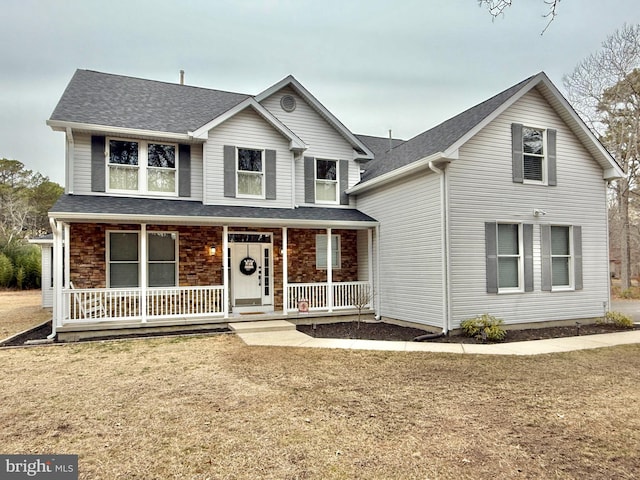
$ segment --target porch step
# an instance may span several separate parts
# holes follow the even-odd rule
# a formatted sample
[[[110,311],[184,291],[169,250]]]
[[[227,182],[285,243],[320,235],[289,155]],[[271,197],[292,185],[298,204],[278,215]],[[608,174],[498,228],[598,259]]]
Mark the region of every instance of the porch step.
[[[235,322],[228,324],[229,329],[237,333],[258,333],[263,332],[286,331],[296,331],[296,325],[286,320],[265,320],[263,321]]]

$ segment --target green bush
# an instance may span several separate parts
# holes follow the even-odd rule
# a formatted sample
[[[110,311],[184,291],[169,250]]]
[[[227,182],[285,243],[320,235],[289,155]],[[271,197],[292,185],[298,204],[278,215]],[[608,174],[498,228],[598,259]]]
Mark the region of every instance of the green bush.
[[[13,279],[14,273],[14,269],[13,265],[11,261],[4,253],[0,253],[0,287],[9,287]]]
[[[502,328],[503,320],[488,314],[483,314],[483,315],[468,319],[461,323],[461,327],[465,335],[471,337],[479,337],[491,341],[502,341],[506,336],[506,331]]]
[[[625,314],[618,312],[610,311],[605,314],[604,320],[597,323],[612,324],[621,328],[633,328],[634,324],[631,318]]]

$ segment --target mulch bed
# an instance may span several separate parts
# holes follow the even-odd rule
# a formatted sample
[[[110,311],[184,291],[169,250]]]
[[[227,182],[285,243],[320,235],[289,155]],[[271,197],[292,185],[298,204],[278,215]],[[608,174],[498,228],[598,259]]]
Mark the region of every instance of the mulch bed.
[[[221,333],[230,333],[230,329],[222,327],[221,328],[202,330],[188,330],[176,332],[156,332],[135,334],[104,336],[106,337],[82,339],[77,341],[92,341],[111,340],[133,338],[140,338],[166,336],[191,335],[207,335]],[[44,340],[52,332],[51,321],[33,330],[14,338],[10,342],[1,343],[0,347],[15,346],[20,346],[24,345],[31,340]]]
[[[309,325],[298,325],[297,330],[313,337],[322,338],[342,338],[376,340],[412,341],[415,337],[429,333],[419,329],[400,326],[381,322],[371,323],[360,322],[359,327],[356,321],[336,323]],[[537,329],[508,330],[505,340],[500,343],[535,340],[616,332],[630,330],[617,327],[609,324],[601,325],[580,325],[579,329],[575,326],[535,328]],[[428,340],[429,342],[450,343],[483,343],[481,339],[459,335],[452,335]]]

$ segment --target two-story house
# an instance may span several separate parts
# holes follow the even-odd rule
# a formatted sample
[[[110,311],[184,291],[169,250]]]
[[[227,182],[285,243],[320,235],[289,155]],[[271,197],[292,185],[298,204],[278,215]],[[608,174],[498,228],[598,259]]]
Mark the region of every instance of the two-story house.
[[[66,135],[66,192],[49,212],[53,233],[54,334],[66,339],[118,329],[124,333],[146,329],[208,327],[248,313],[273,317],[336,316],[366,305],[380,318],[444,329],[456,328],[464,318],[486,312],[503,317],[509,324],[600,316],[609,299],[608,282],[606,184],[622,172],[544,74],[536,75],[407,142],[354,135],[292,76],[253,96],[81,70],[74,75],[47,124]]]

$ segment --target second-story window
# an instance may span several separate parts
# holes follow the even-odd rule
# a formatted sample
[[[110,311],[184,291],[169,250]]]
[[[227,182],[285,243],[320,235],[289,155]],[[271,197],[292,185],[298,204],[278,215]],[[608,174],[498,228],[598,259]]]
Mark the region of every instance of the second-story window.
[[[138,191],[139,166],[138,158],[139,156],[139,147],[138,142],[114,140],[109,140],[109,190],[129,190]]]
[[[147,182],[147,187],[150,192],[155,192],[174,193],[176,189],[176,161],[176,145],[154,144],[149,143],[148,146],[148,159]]]
[[[545,182],[545,159],[544,136],[544,130],[536,128],[523,127],[523,149],[524,155],[523,160],[524,180],[528,181],[541,182]]]
[[[153,143],[149,142],[110,139],[108,143],[108,190],[114,192],[132,192],[175,195],[177,191],[176,170],[177,162],[176,153],[178,147],[174,144]]]
[[[237,148],[237,194],[240,196],[264,197],[264,171],[263,150],[243,148]]]
[[[316,201],[320,203],[324,202],[329,203],[337,203],[338,181],[338,161],[332,160],[316,159],[316,174],[315,183]]]

